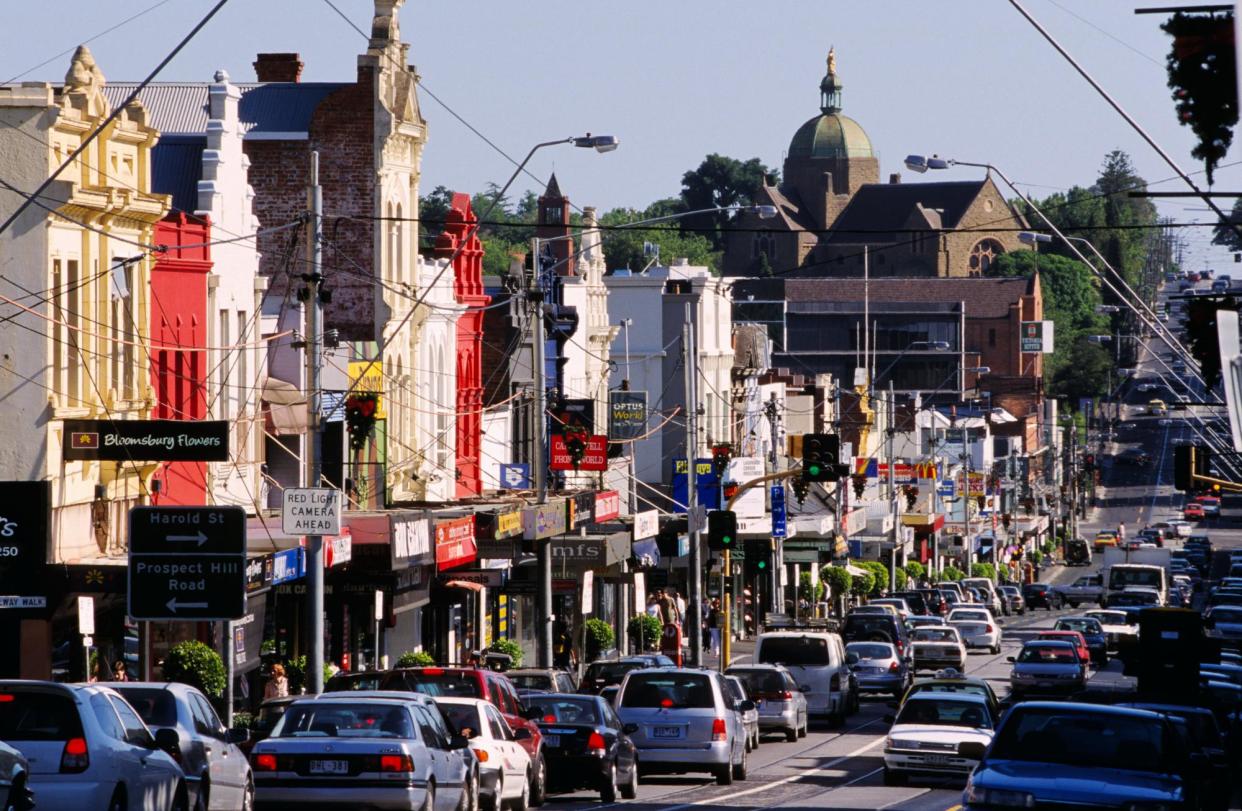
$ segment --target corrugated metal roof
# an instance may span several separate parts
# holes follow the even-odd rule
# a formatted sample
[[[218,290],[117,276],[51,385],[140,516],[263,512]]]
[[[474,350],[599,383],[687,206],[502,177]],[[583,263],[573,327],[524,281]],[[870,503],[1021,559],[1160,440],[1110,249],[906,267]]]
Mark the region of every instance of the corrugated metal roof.
[[[205,136],[172,135],[162,136],[152,151],[151,183],[153,192],[171,195],[174,208],[183,211],[194,212],[198,207],[197,184],[201,177],[203,151],[206,145]]]
[[[240,90],[239,119],[244,132],[269,133],[306,132],[317,105],[329,94],[348,85],[344,83],[239,83],[234,86]],[[195,134],[205,132],[208,119],[208,83],[151,83],[137,97],[150,114],[150,124],[162,133],[175,134]],[[115,82],[104,85],[104,94],[111,105],[120,104],[134,89],[138,83]]]

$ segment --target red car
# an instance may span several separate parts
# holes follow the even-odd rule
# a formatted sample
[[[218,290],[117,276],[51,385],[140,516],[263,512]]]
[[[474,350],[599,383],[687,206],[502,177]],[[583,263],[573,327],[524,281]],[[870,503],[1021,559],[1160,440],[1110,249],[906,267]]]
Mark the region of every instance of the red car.
[[[1185,520],[1203,520],[1206,516],[1202,504],[1196,502],[1192,502],[1185,505],[1183,512],[1183,516]]]
[[[1039,632],[1036,638],[1043,639],[1067,641],[1074,644],[1080,661],[1086,666],[1091,660],[1090,650],[1082,633],[1078,631],[1062,630],[1048,630]]]

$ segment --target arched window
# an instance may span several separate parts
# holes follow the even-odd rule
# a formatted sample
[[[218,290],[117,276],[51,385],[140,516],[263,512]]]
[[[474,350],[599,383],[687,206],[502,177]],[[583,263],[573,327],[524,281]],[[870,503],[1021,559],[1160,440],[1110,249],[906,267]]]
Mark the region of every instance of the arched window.
[[[1004,253],[1003,247],[996,241],[992,239],[983,239],[972,248],[969,260],[970,276],[979,276],[988,273],[992,264],[998,256]]]

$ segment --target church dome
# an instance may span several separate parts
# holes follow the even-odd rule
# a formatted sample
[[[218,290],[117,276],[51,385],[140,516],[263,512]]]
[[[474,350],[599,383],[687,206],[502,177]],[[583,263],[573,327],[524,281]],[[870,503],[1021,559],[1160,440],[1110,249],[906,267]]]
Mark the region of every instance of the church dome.
[[[841,100],[843,85],[836,72],[835,50],[830,49],[827,60],[827,71],[820,84],[821,114],[804,123],[797,131],[790,142],[788,156],[792,158],[825,158],[830,159],[875,157],[870,140],[863,128],[854,120],[841,114]]]

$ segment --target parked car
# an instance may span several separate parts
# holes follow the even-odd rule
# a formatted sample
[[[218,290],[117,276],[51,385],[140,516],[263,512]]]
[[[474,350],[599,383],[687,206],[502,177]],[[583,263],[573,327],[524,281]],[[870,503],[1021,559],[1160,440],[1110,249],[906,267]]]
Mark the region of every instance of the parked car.
[[[612,685],[619,685],[629,671],[652,666],[648,661],[635,657],[627,657],[617,660],[605,660],[592,662],[588,664],[579,684],[579,692],[588,694],[597,693],[605,687]]]
[[[1000,654],[1002,633],[998,620],[993,617],[990,611],[982,607],[965,607],[952,610],[947,619],[949,624],[957,628],[967,649],[979,647],[987,648],[993,654]]]
[[[746,730],[722,675],[712,671],[670,668],[631,670],[622,682],[617,711],[625,731],[637,749],[640,776],[664,772],[681,773],[698,771],[713,774],[718,784],[727,785],[747,778]],[[748,709],[751,702],[743,702],[742,709]]]
[[[914,672],[927,669],[938,670],[945,667],[951,667],[964,670],[966,665],[967,653],[958,628],[947,624],[940,626],[928,626],[914,629],[912,636],[913,661],[912,668]]]
[[[283,715],[289,705],[301,696],[294,695],[283,697],[264,699],[251,719],[249,739],[238,745],[247,756],[258,741],[269,736],[271,731]]]
[[[926,615],[932,613],[928,605],[925,593],[921,590],[908,590],[894,592],[890,597],[902,599],[906,602],[911,615]]]
[[[618,794],[625,799],[635,799],[639,778],[636,746],[623,729],[623,725],[612,704],[601,696],[588,696],[567,693],[542,695],[532,698],[532,708],[539,713],[538,722],[544,733],[544,746],[549,765],[549,778],[555,790],[584,788],[598,790],[605,802],[614,802]]]
[[[1089,566],[1092,562],[1092,551],[1091,546],[1084,538],[1072,538],[1067,541],[1065,547],[1065,561],[1066,565],[1077,566]]]
[[[21,752],[5,743],[0,742],[0,792],[4,796],[4,811],[29,811],[35,807],[35,799],[29,783],[30,770],[27,759]]]
[[[1029,609],[1041,607],[1051,611],[1060,607],[1061,599],[1053,587],[1043,583],[1030,583],[1022,585],[1022,595]]]
[[[175,734],[167,730],[153,734],[120,693],[99,684],[68,684],[40,681],[0,681],[0,739],[21,753],[30,765],[26,785],[35,795],[39,811],[81,811],[85,809],[188,809],[190,800],[183,771],[171,754],[177,742]]]
[[[740,706],[743,702],[749,701],[753,708],[746,711],[739,711],[747,734],[747,748],[752,751],[759,746],[759,731],[757,702],[748,692],[743,682],[735,676],[726,675],[725,680],[732,692],[732,697],[736,706]]]
[[[887,692],[899,699],[905,692],[911,679],[911,672],[905,659],[891,642],[851,642],[846,645],[846,660],[850,667],[860,692]]]
[[[1009,608],[1009,613],[1013,614],[1024,615],[1026,611],[1026,604],[1019,587],[1015,585],[1000,585],[998,590],[1002,598],[1006,600]]]
[[[841,723],[849,715],[857,711],[859,703],[857,685],[847,663],[842,637],[833,632],[808,630],[768,632],[761,634],[756,639],[754,661],[761,664],[780,665],[786,667],[806,698],[808,716],[828,718],[832,723]],[[904,627],[892,617],[864,616],[857,618],[877,633],[899,629],[904,640]],[[846,618],[846,633],[854,618]]]
[[[526,730],[513,731],[493,705],[480,699],[462,698],[436,698],[435,702],[448,724],[450,732],[465,738],[478,763],[478,795],[481,805],[490,811],[499,811],[505,803],[522,809],[529,805],[530,780],[532,776],[531,761],[518,739],[530,735]],[[544,739],[545,757],[549,752],[546,733]],[[552,767],[549,763],[549,780],[553,777]]]
[[[576,687],[570,674],[563,670],[552,668],[525,668],[506,671],[506,675],[518,690],[553,692],[576,692]]]
[[[1098,667],[1102,667],[1107,664],[1108,640],[1102,624],[1098,619],[1084,615],[1077,615],[1059,618],[1054,625],[1054,631],[1067,631],[1079,633],[1084,641],[1089,654],[1090,661]]]
[[[1077,693],[1086,687],[1087,660],[1082,657],[1077,646],[1071,641],[1064,639],[1040,638],[1025,643],[1017,656],[1007,658],[1013,663],[1010,676],[1010,693],[1014,701],[1019,701],[1032,694],[1051,695],[1067,695]]]
[[[766,731],[776,730],[784,733],[788,742],[807,735],[809,723],[807,701],[789,670],[783,666],[766,664],[729,667],[725,672],[727,676],[737,677],[747,685],[752,700],[756,703],[759,715],[758,721],[760,734]]]
[[[993,722],[984,698],[976,695],[925,692],[908,698],[901,706],[885,739],[883,780],[886,785],[904,785],[910,777],[928,775],[962,777],[968,776],[978,763],[979,756],[970,757],[960,754],[961,743],[970,742],[986,748],[993,736]]]
[[[1203,505],[1196,502],[1188,502],[1183,509],[1183,515],[1186,521],[1196,521],[1205,520],[1206,514]]]
[[[1191,765],[1167,716],[1141,710],[1070,702],[1027,702],[1013,706],[1001,724],[985,754],[982,747],[968,746],[964,754],[978,753],[983,758],[968,781],[962,800],[964,810],[995,807],[997,801],[1033,808],[1047,807],[1170,808],[1184,807],[1187,791],[1186,775]]]
[[[437,705],[427,695],[397,691],[344,691],[304,697],[292,703],[269,737],[255,745],[251,755],[258,804],[338,808],[364,806],[442,811],[473,806],[478,795],[479,767],[466,738],[453,733]]]
[[[152,731],[170,730],[178,736],[179,763],[185,775],[191,807],[205,811],[253,808],[254,786],[250,767],[239,745],[249,739],[249,730],[242,728],[226,729],[206,697],[194,687],[176,682],[117,682],[106,685],[122,695]]]

